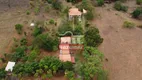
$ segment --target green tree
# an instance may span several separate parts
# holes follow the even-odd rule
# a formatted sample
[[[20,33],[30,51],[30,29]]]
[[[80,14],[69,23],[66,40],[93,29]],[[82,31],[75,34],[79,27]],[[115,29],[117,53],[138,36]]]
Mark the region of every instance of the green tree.
[[[83,33],[83,29],[81,25],[82,24],[79,24],[75,26],[75,29],[73,33],[75,34],[73,35],[82,35]]]
[[[39,52],[39,50],[40,49],[37,48],[33,49],[30,53],[28,57],[28,61],[30,61],[30,62],[35,60],[38,56]]]
[[[142,14],[142,9],[140,8],[135,9],[132,13],[132,17],[137,18]]]
[[[70,80],[75,80],[75,73],[72,71],[70,71],[66,70],[65,73],[65,77],[66,77]]]
[[[142,4],[142,0],[136,0],[136,2],[139,6],[140,5]]]
[[[85,39],[87,45],[89,46],[93,46],[94,47],[99,46],[99,43],[100,45],[103,41],[103,37],[102,39],[101,36],[99,34],[99,30],[97,28],[93,27],[89,27],[89,28],[85,33],[84,39]]]
[[[100,6],[104,5],[104,0],[97,0],[97,5]]]
[[[73,32],[73,27],[72,29],[71,23],[67,22],[63,22],[63,24],[59,26],[58,30],[59,34],[63,34],[67,31],[69,31]]]
[[[41,34],[37,36],[33,41],[33,45],[36,47],[42,48],[49,51],[54,51],[58,49],[58,42],[59,44],[57,36],[53,36],[51,37],[50,35],[46,34]]]
[[[33,36],[35,36],[35,37],[42,33],[42,28],[41,27],[39,28],[36,26],[33,31]]]
[[[62,3],[60,1],[56,0],[52,3],[53,8],[57,10],[60,10],[61,12],[62,8]]]
[[[17,47],[14,53],[12,54],[11,59],[11,60],[15,61],[19,61],[21,58],[25,56],[25,50],[26,50],[24,46],[20,46],[22,47]]]
[[[27,39],[26,38],[22,38],[20,41],[20,45],[22,46],[27,44]]]
[[[63,70],[73,70],[73,66],[72,62],[66,61],[68,62],[63,62]]]
[[[4,79],[6,77],[6,73],[5,68],[1,68],[0,71],[0,79]]]

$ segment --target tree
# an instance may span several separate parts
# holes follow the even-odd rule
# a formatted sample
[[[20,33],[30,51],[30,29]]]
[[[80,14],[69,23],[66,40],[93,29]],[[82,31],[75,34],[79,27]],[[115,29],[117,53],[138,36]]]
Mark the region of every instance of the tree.
[[[75,73],[72,71],[70,71],[66,70],[65,73],[65,77],[66,77],[70,80],[75,80],[74,75],[75,77]]]
[[[73,27],[72,29],[71,23],[67,22],[63,22],[63,24],[59,26],[58,30],[59,34],[63,34],[67,31],[69,31],[73,32]]]
[[[26,50],[24,46],[20,46],[22,47],[17,47],[14,53],[12,54],[11,59],[14,61],[18,61],[23,57],[25,56],[25,50]]]
[[[53,1],[52,5],[54,9],[59,10],[61,11],[62,7],[62,3],[60,1],[56,0],[54,1]]]
[[[4,79],[6,77],[6,73],[5,68],[1,68],[0,71],[0,79]]]
[[[97,0],[97,5],[100,6],[104,5],[104,0]]]
[[[33,61],[36,59],[39,53],[39,49],[38,48],[34,48],[36,49],[33,49],[30,53],[28,57],[28,61],[32,62]]]
[[[46,34],[41,34],[37,36],[33,41],[33,45],[36,47],[37,47],[50,51],[54,51],[58,49],[58,42],[59,44],[57,36],[53,36],[51,37],[50,35]]]
[[[93,27],[89,27],[89,28],[85,33],[84,39],[85,39],[87,45],[89,46],[93,46],[94,47],[99,46],[99,43],[100,45],[103,41],[103,37],[102,39],[101,36],[99,34],[99,30],[97,28]]]
[[[39,28],[36,26],[33,31],[33,36],[35,36],[35,37],[42,33],[42,28],[41,27]]]
[[[73,70],[73,64],[71,62],[67,61],[68,62],[63,62],[63,70]]]
[[[98,74],[102,69],[102,65],[101,61],[102,63],[103,54],[102,53],[97,50],[99,49],[95,49],[97,48],[86,46],[88,47],[85,47],[83,54],[85,61],[81,62],[80,61],[75,64],[74,67],[75,70],[77,74],[78,74],[84,78],[84,80],[89,80],[93,78],[94,78],[94,76]]]
[[[136,2],[139,6],[140,5],[142,4],[142,0],[136,0]]]
[[[142,9],[140,8],[138,8],[132,12],[132,17],[137,18],[142,14]]]
[[[60,60],[56,57],[50,56],[48,56],[40,60],[39,64],[40,68],[42,68],[44,70],[49,70],[49,69],[53,71],[53,73],[55,73],[61,68],[62,64]]]
[[[79,24],[75,26],[75,29],[73,33],[75,34],[73,35],[82,35],[83,33],[83,29],[81,25],[82,24]]]

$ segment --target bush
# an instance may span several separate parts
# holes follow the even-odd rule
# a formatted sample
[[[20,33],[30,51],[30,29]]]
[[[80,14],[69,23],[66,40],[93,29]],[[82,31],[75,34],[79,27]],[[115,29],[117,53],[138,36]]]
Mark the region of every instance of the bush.
[[[20,34],[22,33],[23,25],[22,24],[17,24],[16,23],[15,28],[19,35]]]
[[[0,69],[0,79],[4,79],[6,77],[6,73],[5,68],[1,68],[3,69]]]
[[[73,32],[73,27],[72,29],[71,23],[67,22],[63,22],[63,24],[59,26],[58,30],[59,34],[63,34],[67,31],[69,31]],[[68,35],[68,34],[67,33],[67,35]]]
[[[35,28],[34,26],[33,35],[35,37],[41,34],[42,32],[42,28],[41,27],[39,28],[36,26]]]
[[[127,6],[121,5],[123,4],[119,1],[117,1],[116,3],[115,1],[114,7],[116,10],[121,11],[127,12],[128,8]]]
[[[38,8],[37,6],[34,10],[34,11],[36,15],[39,14],[40,10],[39,6]]]
[[[135,26],[135,24],[131,22],[126,21],[123,23],[123,27],[126,28],[134,28]]]
[[[142,4],[142,0],[136,0],[136,2],[139,6],[140,5]]]
[[[18,61],[23,57],[25,56],[25,47],[20,47],[16,48],[15,52],[12,54],[11,59],[13,61]]]
[[[66,61],[68,62],[63,62],[63,70],[73,70],[73,66],[72,62]]]
[[[22,46],[27,44],[27,39],[26,38],[22,38],[20,41],[20,45]]]
[[[104,5],[104,0],[97,0],[97,5],[100,6]]]
[[[53,3],[54,0],[48,0],[46,1],[50,4]]]
[[[50,24],[54,24],[55,23],[53,19],[50,19],[49,22]]]
[[[30,11],[28,9],[26,12],[27,15],[30,15]]]
[[[39,53],[39,49],[38,48],[34,48],[36,49],[33,49],[30,53],[28,57],[28,61],[32,62],[33,60],[34,62],[37,57]]]
[[[94,47],[99,46],[99,43],[100,45],[103,41],[103,37],[102,39],[101,36],[99,34],[99,30],[97,28],[93,27],[89,27],[89,29],[85,32],[85,36],[84,37],[87,45],[89,46],[93,46]]]
[[[142,14],[142,9],[140,8],[138,8],[132,12],[132,17],[137,18]]]
[[[137,26],[137,27],[142,29],[142,25],[141,25]]]
[[[59,10],[61,11],[62,7],[62,3],[61,2],[56,0],[56,1],[53,2],[52,5],[54,9]]]
[[[73,33],[75,35],[83,35],[84,31],[83,33],[83,29],[81,25],[82,24],[79,24],[75,26],[75,29]]]
[[[85,14],[85,18],[88,20],[93,20],[94,18],[94,16],[93,11],[89,11]]]
[[[66,69],[65,73],[65,77],[66,77],[70,80],[75,80],[75,73],[72,71],[67,71]]]
[[[37,36],[33,41],[33,45],[36,47],[38,47],[44,49],[48,51],[55,51],[59,48],[58,47],[59,42],[57,36],[51,36],[47,34],[41,34]]]

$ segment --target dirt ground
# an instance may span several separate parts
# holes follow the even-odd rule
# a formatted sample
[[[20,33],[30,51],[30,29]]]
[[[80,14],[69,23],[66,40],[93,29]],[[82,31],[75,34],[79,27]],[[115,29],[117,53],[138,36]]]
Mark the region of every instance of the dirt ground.
[[[112,9],[112,4],[110,5],[106,5],[106,7],[104,8],[96,8],[97,13],[100,14],[100,18],[99,16],[98,19],[94,20],[93,23],[96,24],[100,31],[101,35],[104,39],[104,41],[99,48],[104,54],[108,61],[104,61],[104,65],[107,70],[108,70],[109,76],[109,80],[142,80],[142,59],[142,43],[141,45],[142,39],[141,35],[142,33],[142,29],[136,28],[132,29],[128,29],[122,28],[123,23],[125,20],[134,22],[136,25],[142,24],[142,21],[139,21],[131,18],[130,14],[129,14],[135,7],[135,1],[132,1],[127,3],[127,5],[131,7],[128,12],[130,12],[128,13],[119,12]]]
[[[136,28],[132,29],[128,29],[122,28],[123,22],[127,20],[127,21],[131,21],[138,25],[141,24],[142,24],[142,21],[136,20],[131,18],[130,14],[132,10],[136,8],[135,2],[133,1],[129,2],[128,1],[127,5],[130,6],[128,13],[119,12],[112,9],[112,4],[108,5],[107,5],[104,7],[98,7],[97,6],[96,11],[100,16],[92,22],[99,28],[101,36],[104,38],[104,42],[99,46],[99,48],[104,54],[108,61],[104,61],[104,65],[109,75],[109,80],[142,80],[142,57],[141,51],[142,53],[142,46],[141,41],[142,43],[142,37],[140,36],[142,33],[142,29]],[[20,6],[22,7],[16,7],[18,6],[17,3],[12,2],[15,7],[12,7],[12,9],[9,9],[7,5],[7,2],[2,2],[4,3],[3,5],[1,1],[9,1],[7,0],[0,0],[0,54],[4,53],[8,49],[9,45],[13,39],[13,37],[14,37],[18,36],[15,34],[17,34],[14,28],[14,25],[18,23],[24,24],[25,20],[26,21],[30,22],[24,26],[28,26],[32,19],[43,19],[42,15],[36,16],[27,16],[25,13],[27,9],[28,4],[27,1],[29,0],[18,0],[20,5],[20,1],[24,1]],[[58,78],[56,79],[52,79],[54,80],[58,80],[60,79]],[[62,78],[59,80],[63,80],[63,78]],[[47,14],[46,15],[45,13],[45,19]],[[13,0],[15,1],[17,0]]]

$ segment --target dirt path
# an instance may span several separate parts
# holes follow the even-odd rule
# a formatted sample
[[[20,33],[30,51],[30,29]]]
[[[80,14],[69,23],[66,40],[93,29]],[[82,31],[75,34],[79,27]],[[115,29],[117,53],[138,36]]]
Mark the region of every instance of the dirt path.
[[[94,20],[93,23],[96,24],[99,29],[101,34],[104,39],[104,41],[99,48],[104,54],[106,56],[104,57],[108,59],[108,62],[104,62],[105,68],[108,70],[109,74],[109,80],[142,80],[142,59],[142,43],[141,45],[142,40],[141,33],[142,35],[142,30],[138,28],[130,29],[126,29],[122,28],[123,22],[126,20],[134,22],[136,24],[142,24],[142,21],[138,21],[134,19],[130,18],[130,15],[125,13],[119,12],[111,9],[109,10],[107,9],[111,7],[110,5],[103,8],[96,8],[96,11],[101,15],[99,18],[99,19]],[[135,3],[133,2],[132,2],[133,4]]]

